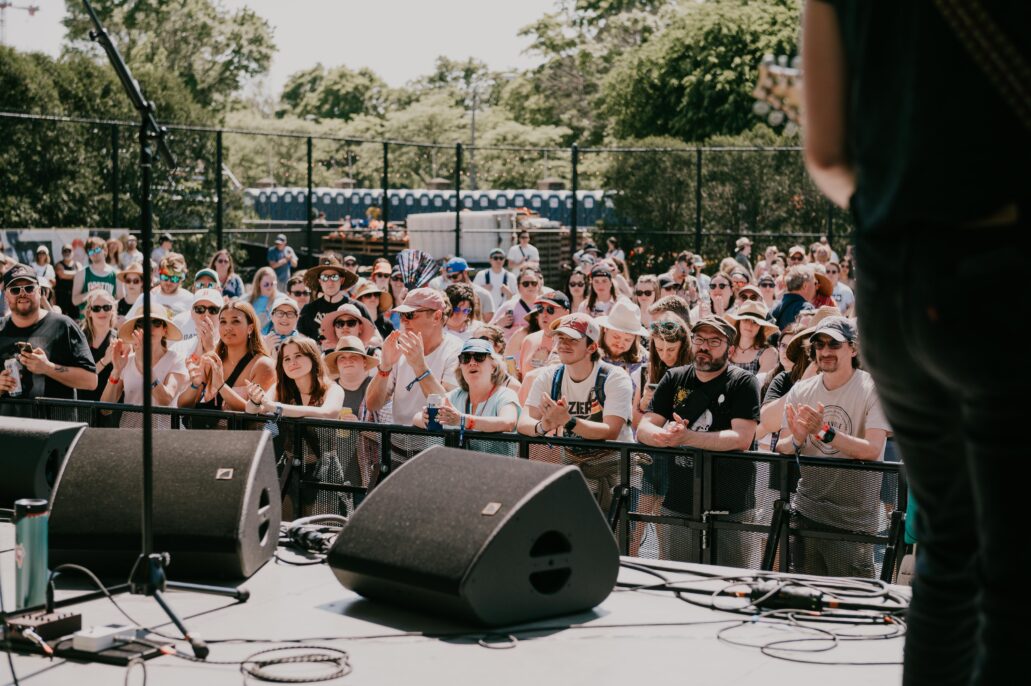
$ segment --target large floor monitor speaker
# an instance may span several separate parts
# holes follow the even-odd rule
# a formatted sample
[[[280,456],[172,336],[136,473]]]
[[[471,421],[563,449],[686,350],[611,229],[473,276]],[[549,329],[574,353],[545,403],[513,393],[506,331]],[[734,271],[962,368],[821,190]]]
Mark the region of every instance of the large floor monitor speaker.
[[[0,417],[0,508],[12,509],[15,500],[27,498],[51,499],[51,493],[64,462],[87,425],[83,423],[65,422],[9,417]]]
[[[281,499],[271,439],[264,431],[237,431],[231,432],[162,430],[153,432],[154,550],[172,556],[167,570],[170,580],[240,579],[249,577],[271,558],[278,542],[281,513]],[[141,549],[142,463],[142,430],[116,429],[85,429],[56,486],[50,520],[50,564],[75,563],[106,574],[128,574]]]
[[[341,532],[327,559],[341,584],[364,596],[487,626],[500,626],[590,609],[606,599],[615,584],[619,564],[617,544],[579,469],[452,448],[432,447],[409,461],[368,495]]]

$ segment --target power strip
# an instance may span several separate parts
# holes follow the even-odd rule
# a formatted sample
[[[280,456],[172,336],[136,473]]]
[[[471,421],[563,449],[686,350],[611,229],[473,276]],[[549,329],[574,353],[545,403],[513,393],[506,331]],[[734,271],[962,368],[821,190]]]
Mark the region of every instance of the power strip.
[[[98,652],[108,649],[117,643],[121,643],[133,640],[136,636],[136,627],[131,625],[111,624],[94,626],[87,629],[78,631],[73,636],[73,649],[88,652]]]

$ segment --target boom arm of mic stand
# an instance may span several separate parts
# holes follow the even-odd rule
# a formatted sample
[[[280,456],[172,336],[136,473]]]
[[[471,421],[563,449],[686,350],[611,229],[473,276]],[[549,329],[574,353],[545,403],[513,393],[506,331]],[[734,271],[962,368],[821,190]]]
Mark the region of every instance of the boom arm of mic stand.
[[[132,76],[118,49],[111,41],[108,33],[101,23],[89,1],[82,0],[87,12],[94,26],[94,30],[90,32],[90,38],[103,47],[127,94],[145,122],[151,136],[157,141],[159,154],[171,170],[177,169],[177,162],[165,140],[167,129],[159,125],[154,115],[154,104],[146,99],[138,83]]]

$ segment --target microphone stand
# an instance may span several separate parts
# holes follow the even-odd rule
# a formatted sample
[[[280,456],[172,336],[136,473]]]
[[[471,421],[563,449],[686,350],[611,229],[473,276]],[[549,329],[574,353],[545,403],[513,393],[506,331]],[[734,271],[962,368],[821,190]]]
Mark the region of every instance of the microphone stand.
[[[177,163],[166,141],[167,129],[157,123],[154,103],[145,99],[142,91],[88,0],[82,0],[95,29],[88,36],[103,47],[126,92],[142,119],[139,131],[141,185],[140,196],[143,261],[143,389],[143,452],[142,550],[130,574],[128,589],[131,593],[153,597],[190,644],[196,657],[203,660],[208,654],[208,646],[195,634],[191,634],[161,594],[169,587],[232,597],[243,603],[249,598],[249,591],[167,581],[165,569],[170,560],[169,554],[154,552],[153,513],[153,478],[152,369],[151,284],[152,272],[150,255],[152,248],[153,216],[151,193],[152,176],[155,148],[170,169],[175,171]]]

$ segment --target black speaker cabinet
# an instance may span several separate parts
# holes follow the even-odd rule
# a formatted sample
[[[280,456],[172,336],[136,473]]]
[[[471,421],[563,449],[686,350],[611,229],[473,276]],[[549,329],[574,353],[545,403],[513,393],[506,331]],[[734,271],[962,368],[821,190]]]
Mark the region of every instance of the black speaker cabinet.
[[[489,626],[498,626],[586,610],[602,602],[614,588],[619,562],[616,541],[578,468],[437,446],[421,452],[371,492],[344,527],[330,553],[329,562],[341,584],[364,596]]]
[[[87,424],[11,417],[0,417],[0,508],[13,509],[13,501],[24,498],[36,498],[50,500],[52,490],[65,460]]]
[[[250,576],[271,558],[278,542],[281,513],[281,500],[271,439],[264,431],[237,431],[231,432],[158,430],[153,432],[154,550],[171,554],[168,576],[174,580],[242,579]],[[75,563],[105,574],[128,574],[141,549],[142,465],[142,431],[127,429],[86,429],[62,472],[55,490],[50,520],[50,564]]]

